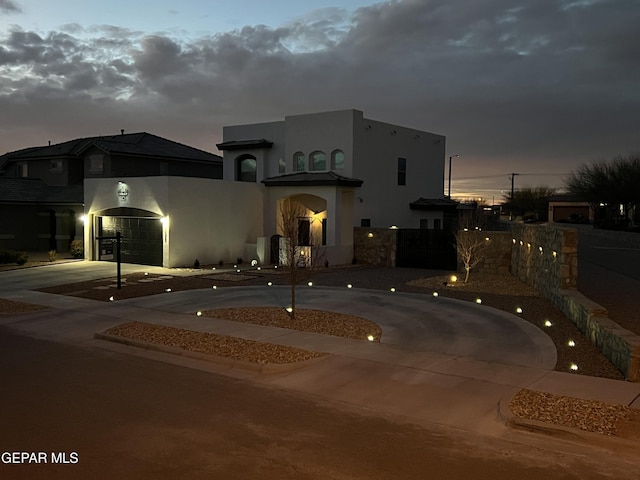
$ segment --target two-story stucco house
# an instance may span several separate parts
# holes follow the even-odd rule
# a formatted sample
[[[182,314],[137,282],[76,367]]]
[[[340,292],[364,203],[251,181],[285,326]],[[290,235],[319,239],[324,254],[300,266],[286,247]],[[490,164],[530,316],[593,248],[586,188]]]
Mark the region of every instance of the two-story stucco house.
[[[282,203],[292,200],[305,207],[308,217],[300,219],[300,230],[313,232],[326,248],[326,254],[333,263],[350,262],[353,249],[353,227],[443,228],[443,209],[422,208],[424,198],[443,199],[442,189],[444,172],[445,140],[444,136],[368,119],[358,110],[339,111],[287,116],[283,121],[223,127],[223,141],[217,147],[224,152],[224,180],[264,185],[264,229],[267,236],[279,234],[278,221]]]

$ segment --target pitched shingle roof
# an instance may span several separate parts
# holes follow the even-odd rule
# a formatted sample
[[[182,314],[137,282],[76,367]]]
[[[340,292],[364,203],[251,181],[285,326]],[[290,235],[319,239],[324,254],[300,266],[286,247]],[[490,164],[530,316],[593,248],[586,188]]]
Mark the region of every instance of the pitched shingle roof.
[[[83,184],[67,186],[51,186],[46,184],[40,179],[14,178],[8,178],[0,177],[0,203],[21,204],[41,203],[54,204],[83,204]]]
[[[144,132],[139,133],[94,137],[76,139],[53,145],[38,147],[33,147],[5,154],[0,159],[0,168],[4,157],[5,161],[16,161],[43,158],[66,157],[78,157],[88,148],[94,146],[110,154],[116,153],[124,155],[162,157],[174,159],[183,159],[192,161],[215,162],[222,163],[222,158],[217,155],[210,153],[151,134]]]

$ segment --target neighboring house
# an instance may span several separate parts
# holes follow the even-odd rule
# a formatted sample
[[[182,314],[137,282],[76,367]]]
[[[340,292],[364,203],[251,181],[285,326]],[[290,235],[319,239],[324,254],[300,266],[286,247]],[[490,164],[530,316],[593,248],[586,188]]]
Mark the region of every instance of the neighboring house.
[[[84,182],[85,258],[96,260],[112,258],[110,245],[99,238],[121,232],[123,236],[123,261],[171,267],[194,265],[196,258],[202,264],[256,259],[261,263],[277,262],[279,257],[280,213],[283,205],[292,203],[304,207],[306,214],[298,219],[300,243],[322,244],[329,264],[349,263],[353,257],[354,227],[443,229],[454,208],[443,196],[445,136],[366,119],[356,110],[288,116],[282,121],[223,127],[223,141],[218,144],[224,158],[198,151],[191,159],[180,144],[153,145],[165,140],[139,133],[141,142],[121,142],[117,148],[112,144],[128,136],[100,137],[74,145],[75,158],[61,157],[63,170],[74,161],[84,166],[81,178]],[[11,160],[14,176],[20,171],[22,158],[14,154]],[[22,152],[31,158],[44,152],[30,149]],[[25,173],[30,174],[35,167],[29,162]],[[157,140],[146,146],[142,143],[152,137]],[[54,158],[46,157],[52,168]]]
[[[593,223],[595,215],[594,210],[590,203],[578,197],[566,194],[559,194],[549,197],[548,207],[549,211],[548,220],[549,223]]]
[[[175,176],[217,178],[222,178],[222,157],[146,133],[124,134],[118,135],[76,139],[59,144],[30,148],[8,153],[0,157],[0,249],[47,250],[68,251],[70,240],[83,238],[83,227],[82,218],[85,212],[83,189],[84,180],[90,178],[112,178],[123,179],[142,176]],[[132,223],[130,212],[114,211],[109,224],[121,229]]]

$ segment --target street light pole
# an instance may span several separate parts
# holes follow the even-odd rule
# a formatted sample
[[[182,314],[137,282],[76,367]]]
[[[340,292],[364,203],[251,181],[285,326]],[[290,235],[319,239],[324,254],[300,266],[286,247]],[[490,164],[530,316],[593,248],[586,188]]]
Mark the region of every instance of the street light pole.
[[[448,198],[451,199],[451,183],[452,163],[452,158],[461,156],[457,154],[456,155],[450,156],[449,159],[449,165],[448,184]]]

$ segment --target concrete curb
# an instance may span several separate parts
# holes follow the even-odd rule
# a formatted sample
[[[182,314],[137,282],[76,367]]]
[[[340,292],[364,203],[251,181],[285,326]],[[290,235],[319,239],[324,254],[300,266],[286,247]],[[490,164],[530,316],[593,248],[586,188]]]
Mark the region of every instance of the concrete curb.
[[[176,347],[167,346],[152,343],[104,333],[95,333],[94,338],[100,340],[151,350],[194,359],[204,361],[233,369],[240,369],[261,374],[273,374],[289,372],[310,366],[325,360],[331,355],[325,354],[319,357],[299,362],[282,364],[260,364],[223,357],[199,352],[195,352]]]

